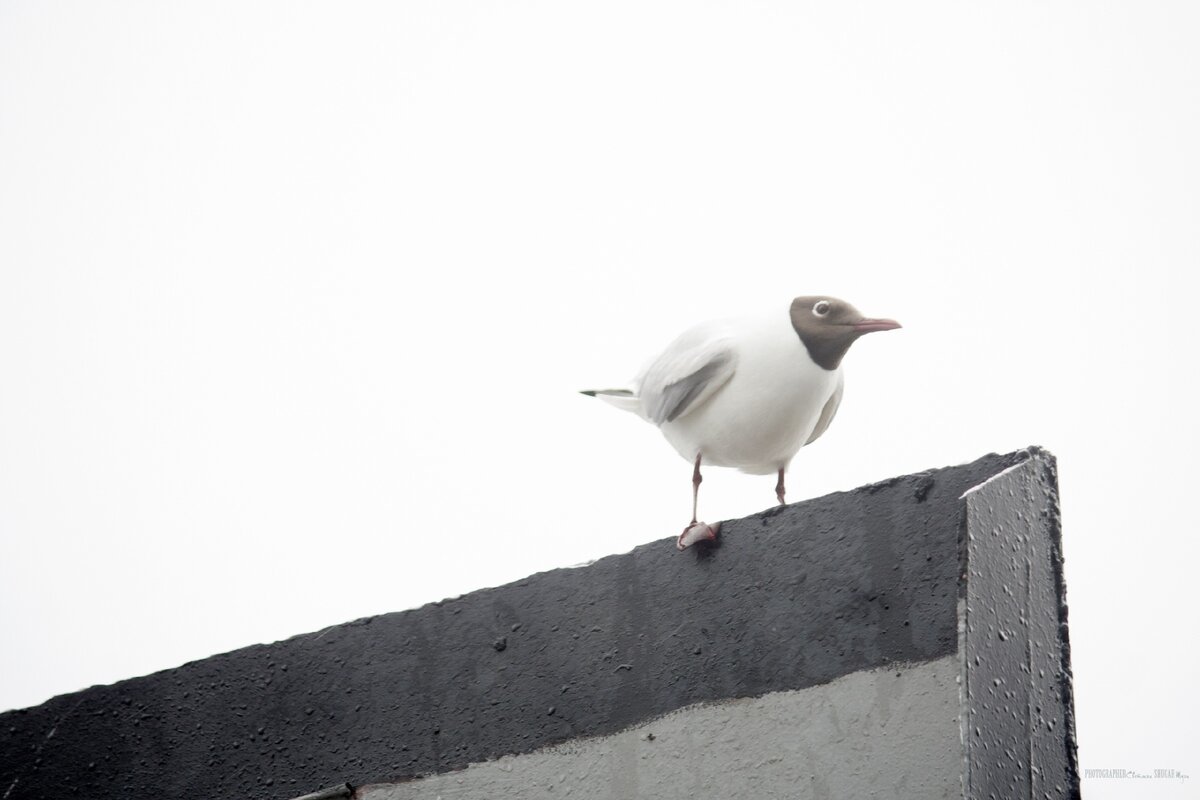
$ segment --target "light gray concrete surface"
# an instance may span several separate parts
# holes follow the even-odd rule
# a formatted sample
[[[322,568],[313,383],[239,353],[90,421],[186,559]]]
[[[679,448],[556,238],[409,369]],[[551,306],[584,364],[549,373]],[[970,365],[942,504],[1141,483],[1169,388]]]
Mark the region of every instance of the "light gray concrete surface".
[[[953,654],[930,662],[853,673],[824,685],[745,699],[692,706],[609,736],[580,740],[522,755],[507,756],[461,770],[403,783],[362,786],[354,795],[361,800],[506,800],[571,797],[607,800],[741,798],[786,798],[793,800],[832,798],[876,798],[925,800],[962,797],[963,752],[959,716],[959,657]]]

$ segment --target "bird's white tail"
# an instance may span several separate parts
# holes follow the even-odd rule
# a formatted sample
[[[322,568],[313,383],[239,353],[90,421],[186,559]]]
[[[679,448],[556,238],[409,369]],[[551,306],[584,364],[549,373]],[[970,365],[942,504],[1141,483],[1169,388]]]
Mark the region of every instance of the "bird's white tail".
[[[587,390],[580,393],[590,396],[596,397],[618,408],[641,416],[642,412],[638,396],[630,390],[624,389],[605,389],[603,390]]]

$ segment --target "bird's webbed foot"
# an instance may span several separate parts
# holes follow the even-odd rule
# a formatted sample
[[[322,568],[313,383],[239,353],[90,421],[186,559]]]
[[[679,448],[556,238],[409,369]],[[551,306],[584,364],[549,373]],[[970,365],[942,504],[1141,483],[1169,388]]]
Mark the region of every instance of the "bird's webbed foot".
[[[716,542],[720,526],[719,522],[712,524],[694,521],[688,525],[678,537],[677,548],[683,550],[696,543],[702,541]]]

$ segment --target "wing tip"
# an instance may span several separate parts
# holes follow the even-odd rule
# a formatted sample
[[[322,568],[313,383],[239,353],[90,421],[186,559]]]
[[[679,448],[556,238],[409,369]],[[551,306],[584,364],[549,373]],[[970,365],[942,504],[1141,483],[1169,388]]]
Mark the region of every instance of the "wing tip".
[[[625,389],[607,389],[603,390],[580,390],[580,394],[593,397],[600,396],[607,396],[632,398],[636,396],[631,390]]]

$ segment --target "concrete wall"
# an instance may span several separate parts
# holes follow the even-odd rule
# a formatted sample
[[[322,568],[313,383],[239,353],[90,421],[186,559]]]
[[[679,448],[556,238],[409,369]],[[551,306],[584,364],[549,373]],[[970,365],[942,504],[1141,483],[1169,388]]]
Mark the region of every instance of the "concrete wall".
[[[282,800],[333,786],[325,795],[369,798],[500,797],[1078,797],[1053,457],[1035,449],[904,477],[723,523],[721,545],[678,553],[667,539],[580,568],[547,572],[507,586],[214,657],[161,673],[53,699],[42,706],[0,715],[0,800],[46,797],[257,797]]]
[[[853,672],[825,684],[750,698],[696,704],[610,735],[574,740],[526,754],[507,756],[416,781],[363,786],[357,795],[364,800],[468,800],[552,800],[556,798],[794,798],[961,798],[962,754],[958,722],[960,661],[953,655],[931,661]]]

